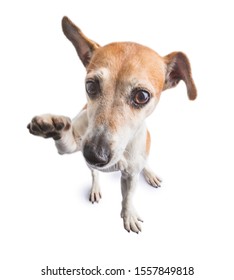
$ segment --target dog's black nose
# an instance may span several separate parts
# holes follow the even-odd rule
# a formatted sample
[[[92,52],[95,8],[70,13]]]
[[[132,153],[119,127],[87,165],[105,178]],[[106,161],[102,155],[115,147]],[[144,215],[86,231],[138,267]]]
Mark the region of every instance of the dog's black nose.
[[[111,154],[111,152],[109,147],[107,144],[103,145],[97,145],[94,143],[86,143],[84,146],[83,150],[83,154],[85,158],[88,163],[94,166],[101,167],[105,166],[110,160]]]

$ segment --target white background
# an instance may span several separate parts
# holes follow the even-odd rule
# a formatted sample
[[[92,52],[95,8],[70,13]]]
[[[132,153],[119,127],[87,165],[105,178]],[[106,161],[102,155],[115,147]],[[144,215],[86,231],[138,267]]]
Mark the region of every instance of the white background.
[[[195,266],[195,276],[179,277],[160,277],[164,279],[194,279],[198,280],[217,279],[234,279],[233,264],[234,255],[233,204],[233,161],[234,155],[233,70],[234,56],[233,30],[234,22],[232,1],[129,1],[125,0],[113,1],[64,1],[55,0],[23,1],[0,1],[0,89],[1,155],[0,200],[1,230],[0,249],[1,259],[0,279],[157,279],[151,276],[134,276],[134,267],[139,266]],[[33,116],[46,112],[75,116],[85,103],[83,79],[85,71],[72,45],[64,36],[61,29],[61,17],[68,16],[92,39],[102,45],[114,41],[134,41],[149,46],[162,55],[179,50],[185,52],[190,59],[193,75],[198,91],[198,99],[192,102],[187,99],[185,85],[181,82],[178,87],[164,92],[156,110],[147,121],[152,137],[152,146],[149,162],[152,167],[164,180],[161,189],[150,188],[141,177],[134,199],[135,206],[144,220],[141,234],[128,233],[124,230],[120,216],[121,199],[119,173],[101,174],[103,200],[97,205],[90,204],[87,199],[91,181],[91,177],[81,154],[58,156],[52,141],[34,137],[28,133],[26,126]],[[70,268],[93,267],[129,269],[133,272],[124,277],[40,276],[41,269],[48,266],[52,268],[63,267]]]

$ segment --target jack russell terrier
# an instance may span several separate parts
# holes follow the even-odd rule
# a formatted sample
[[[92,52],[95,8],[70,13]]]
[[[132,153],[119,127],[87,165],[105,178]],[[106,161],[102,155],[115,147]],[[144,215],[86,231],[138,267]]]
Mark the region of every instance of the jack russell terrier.
[[[173,52],[163,58],[150,48],[131,42],[122,42],[112,43],[102,47],[95,42],[87,38],[75,24],[69,18],[65,17],[61,20],[64,34],[73,44],[79,57],[86,69],[87,73],[85,80],[85,85],[87,100],[87,104],[73,120],[65,116],[46,114],[34,117],[28,125],[29,132],[34,135],[41,136],[45,138],[53,138],[59,154],[73,153],[81,150],[92,175],[92,185],[89,199],[92,203],[100,201],[101,195],[98,178],[98,171],[110,172],[115,171],[121,171],[122,210],[121,215],[124,227],[128,232],[132,231],[138,233],[141,229],[142,220],[135,210],[132,203],[133,192],[137,184],[139,175],[142,172],[147,182],[154,187],[159,187],[161,181],[146,164],[150,149],[150,134],[145,125],[145,120],[154,110],[158,102],[162,91],[176,86],[181,79],[185,82],[189,99],[194,100],[198,94],[191,74],[190,62],[183,52]]]

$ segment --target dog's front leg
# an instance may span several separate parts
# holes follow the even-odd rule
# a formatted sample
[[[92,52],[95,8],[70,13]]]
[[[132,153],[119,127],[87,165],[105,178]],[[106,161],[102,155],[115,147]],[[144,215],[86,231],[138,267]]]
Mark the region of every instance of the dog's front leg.
[[[132,231],[137,233],[142,230],[139,222],[143,222],[143,221],[136,212],[132,204],[132,198],[134,190],[138,181],[138,179],[139,175],[130,175],[125,172],[122,172],[121,181],[121,188],[123,200],[122,201],[122,207],[121,216],[123,219],[124,227],[128,232]]]
[[[68,117],[64,116],[48,114],[40,115],[33,118],[27,127],[30,133],[34,135],[43,137],[44,138],[52,138],[55,140],[55,144],[59,154],[72,153],[81,150],[82,138],[85,133],[88,124],[86,110],[82,110],[72,121]]]
[[[101,198],[101,194],[99,182],[99,174],[97,170],[91,169],[92,179],[92,185],[90,193],[89,199],[92,203],[96,202],[98,203]]]
[[[78,150],[78,142],[74,136],[74,130],[72,121],[68,117],[64,116],[54,115],[49,114],[45,114],[34,117],[27,127],[30,133],[34,135],[43,137],[44,138],[53,138],[59,154],[70,153],[74,152]]]

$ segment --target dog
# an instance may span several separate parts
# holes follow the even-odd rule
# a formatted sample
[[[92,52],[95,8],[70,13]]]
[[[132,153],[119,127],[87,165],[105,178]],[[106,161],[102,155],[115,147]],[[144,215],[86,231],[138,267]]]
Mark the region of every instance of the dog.
[[[101,195],[98,178],[98,171],[108,172],[121,171],[122,208],[121,212],[124,228],[129,232],[140,233],[142,220],[134,208],[132,201],[133,193],[138,181],[139,174],[142,172],[147,182],[154,187],[160,187],[161,181],[147,165],[147,160],[150,150],[150,134],[146,127],[145,120],[154,110],[160,98],[162,91],[174,87],[182,80],[186,85],[188,98],[193,101],[198,94],[192,76],[190,63],[186,55],[181,52],[173,52],[166,56],[162,57],[153,50],[145,46],[131,42],[123,42],[111,43],[102,47],[85,36],[82,32],[68,17],[63,17],[62,22],[62,28],[65,35],[74,46],[81,61],[85,67],[87,72],[85,80],[85,85],[87,100],[87,104],[73,120],[65,116],[46,114],[34,117],[27,126],[31,134],[48,138],[53,138],[59,154],[66,154],[81,151],[92,174],[92,185],[89,199],[92,203],[99,202]]]

